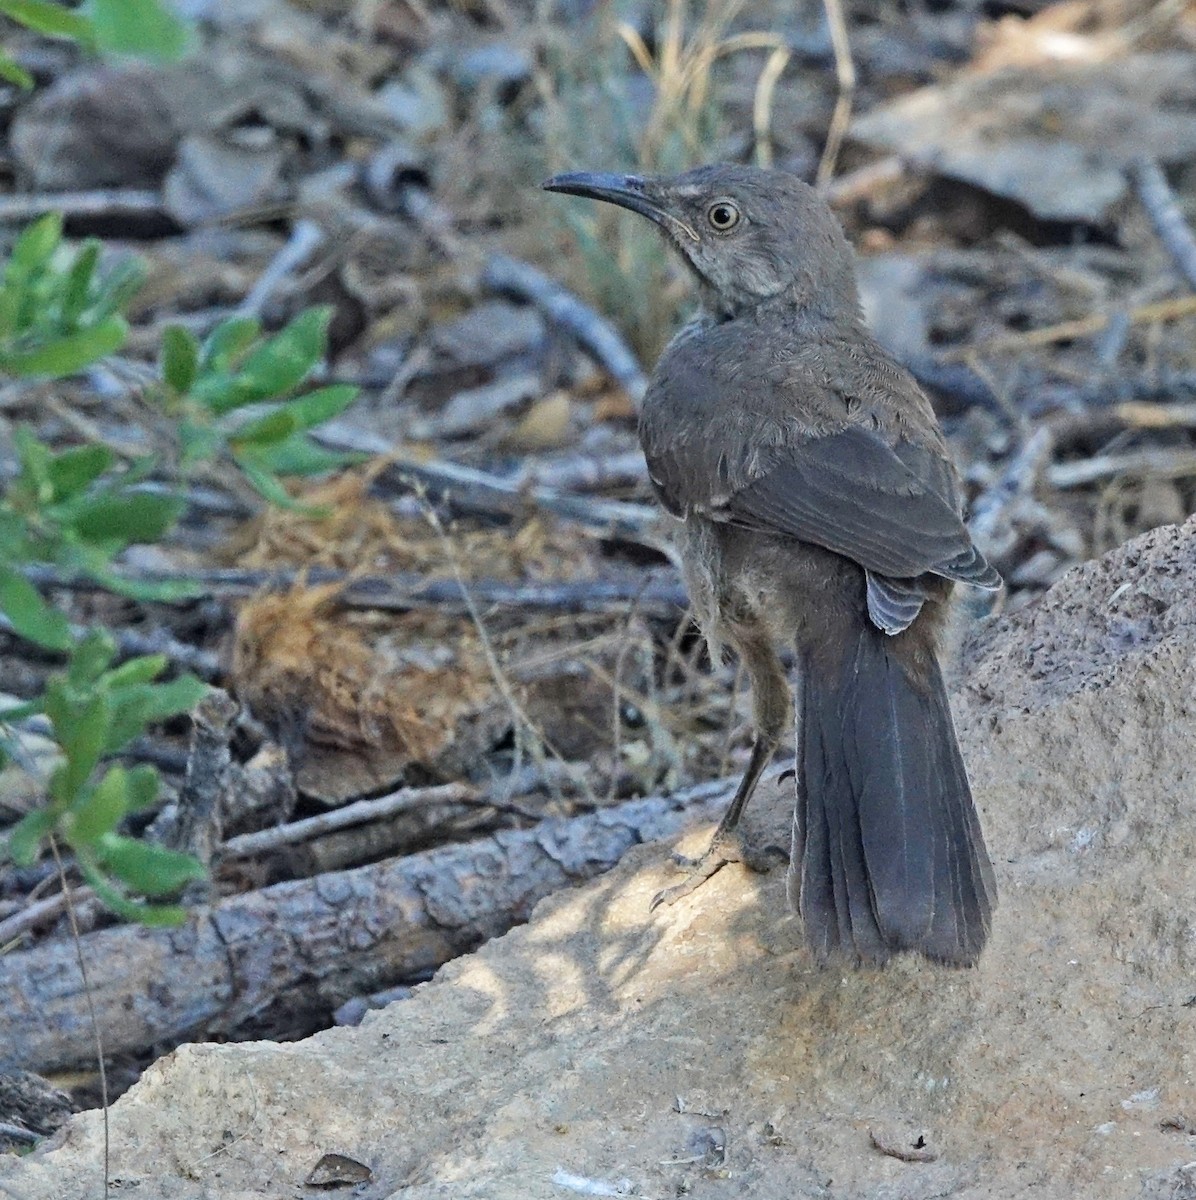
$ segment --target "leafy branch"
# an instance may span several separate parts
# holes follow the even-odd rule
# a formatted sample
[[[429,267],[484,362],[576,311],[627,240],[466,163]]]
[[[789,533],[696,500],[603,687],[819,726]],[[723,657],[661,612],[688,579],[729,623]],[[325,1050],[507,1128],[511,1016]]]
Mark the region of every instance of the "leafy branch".
[[[162,682],[166,658],[148,655],[114,666],[115,643],[104,629],[77,636],[63,611],[44,597],[22,572],[25,566],[50,564],[139,600],[163,600],[191,594],[176,584],[147,583],[119,574],[112,563],[132,545],[167,539],[187,505],[182,493],[148,487],[150,476],[166,471],[176,487],[205,462],[230,463],[270,503],[296,508],[284,478],[326,472],[358,457],[328,452],[309,433],[353,402],[358,389],[342,385],[307,387],[325,356],[330,309],[311,307],[273,335],[265,335],[256,319],[231,316],[201,342],[179,325],[165,330],[159,358],[160,377],[145,392],[173,446],[167,464],[150,455],[129,458],[100,443],[54,449],[22,426],[13,431],[19,471],[0,496],[0,612],[15,635],[67,658],[64,671],[51,677],[42,696],[0,710],[0,768],[22,760],[22,744],[13,727],[36,716],[48,721],[59,754],[46,779],[46,802],[26,814],[0,844],[0,861],[31,864],[51,838],[69,847],[80,870],[104,903],[120,915],[152,925],[181,920],[181,908],[159,902],[204,873],[196,860],[121,832],[126,818],[156,803],[161,781],[152,766],[127,767],[109,762],[151,725],[189,711],[204,694],[205,685],[189,674]],[[75,374],[122,348],[129,333],[124,311],[144,276],[139,262],[128,258],[106,267],[98,241],[71,248],[63,242],[61,217],[51,213],[20,235],[0,276],[0,372],[20,378],[55,378]]]

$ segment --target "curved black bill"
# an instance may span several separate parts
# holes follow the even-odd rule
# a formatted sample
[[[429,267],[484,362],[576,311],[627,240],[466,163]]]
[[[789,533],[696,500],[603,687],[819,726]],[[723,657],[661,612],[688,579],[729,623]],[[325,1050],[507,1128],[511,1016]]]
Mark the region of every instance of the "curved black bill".
[[[587,197],[617,205],[642,215],[664,227],[677,236],[697,242],[697,235],[689,224],[663,206],[661,201],[653,195],[652,181],[638,176],[610,173],[586,172],[571,172],[554,176],[540,184],[544,190]]]
[[[544,190],[587,197],[615,204],[632,210],[654,219],[659,219],[660,209],[645,195],[645,181],[638,176],[595,172],[570,172],[553,176],[540,185]]]

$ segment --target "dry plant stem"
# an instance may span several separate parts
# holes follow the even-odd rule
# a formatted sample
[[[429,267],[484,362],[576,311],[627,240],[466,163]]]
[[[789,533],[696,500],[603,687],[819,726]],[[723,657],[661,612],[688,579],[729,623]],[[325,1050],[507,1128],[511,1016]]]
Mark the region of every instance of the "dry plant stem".
[[[1113,407],[1111,413],[1114,418],[1128,426],[1141,429],[1186,428],[1196,427],[1196,404],[1136,402],[1127,402]]]
[[[78,908],[94,899],[94,893],[91,888],[83,886],[68,892],[62,890],[33,902],[0,922],[0,953],[3,953],[4,947],[27,932],[58,917],[67,907],[68,903],[73,904]]]
[[[1101,480],[1127,477],[1183,478],[1196,476],[1196,449],[1143,448],[1139,450],[1107,454],[1084,460],[1054,464],[1047,468],[1045,477],[1050,486],[1063,490],[1084,486]]]
[[[519,702],[503,669],[468,585],[458,552],[434,508],[421,493],[422,508],[426,519],[440,540],[479,638],[491,674],[513,717],[515,741],[515,758],[512,773],[521,769],[526,732],[532,733],[531,746],[532,757],[542,770],[545,760],[544,750],[560,764],[566,761],[536,725]],[[598,800],[583,773],[577,780],[589,801],[596,804]]]
[[[517,298],[531,304],[553,324],[571,336],[627,393],[638,406],[647,387],[647,379],[633,352],[611,324],[574,295],[536,268],[505,255],[495,254],[488,259],[481,278],[482,287],[492,292]]]
[[[1030,349],[1094,335],[1105,329],[1113,318],[1110,314],[1095,313],[1086,317],[1028,331],[1024,333],[998,337],[973,347],[964,347],[939,355],[939,362],[958,362],[974,356]],[[1189,295],[1132,308],[1128,314],[1131,324],[1138,325],[1178,319],[1196,313],[1196,296]]]
[[[221,829],[230,782],[230,743],[240,706],[222,689],[213,689],[200,702],[193,715],[193,728],[186,774],[179,794],[177,819],[168,828],[167,844],[172,848],[193,855],[207,868],[221,840]],[[196,891],[188,890],[187,902],[194,902],[207,894],[208,883],[204,880]]]
[[[841,145],[850,123],[856,82],[856,75],[845,18],[840,0],[824,0],[824,7],[830,31],[835,63],[838,94],[823,153],[816,176],[816,186],[824,188],[833,177]]]
[[[72,939],[86,1003],[86,1008],[96,1063],[100,1080],[103,1124],[103,1197],[107,1200],[109,1193],[110,1149],[109,1096],[103,1035],[97,1014],[94,995],[90,984],[85,953],[76,914],[56,838],[51,834],[49,842],[57,870],[60,884],[66,903],[66,910],[72,933]]]
[[[308,218],[302,218],[295,222],[288,240],[278,254],[268,265],[236,311],[239,316],[259,316],[277,290],[291,274],[303,267],[324,241],[324,236],[318,225]]]
[[[0,196],[0,223],[27,222],[50,212],[59,212],[66,218],[102,217],[109,218],[139,215],[166,215],[160,193],[155,191],[132,189],[99,189],[73,192],[53,192],[29,194],[13,194]]]
[[[661,549],[662,539],[652,533],[660,518],[658,510],[652,506],[578,496],[539,486],[522,487],[508,479],[450,462],[418,462],[395,458],[393,445],[383,438],[336,420],[312,432],[315,439],[328,447],[391,456],[393,471],[406,480],[414,480],[439,495],[447,495],[456,510],[490,514],[510,515],[525,512],[529,504],[546,510],[612,537],[618,537],[657,549]]]
[[[719,780],[676,794],[631,801],[568,819],[552,819],[525,830],[504,830],[488,838],[268,887],[194,912],[185,927],[167,930],[124,925],[94,932],[83,937],[97,1017],[109,1053],[139,1051],[156,1044],[232,1033],[276,1002],[300,1011],[333,1010],[347,999],[421,975],[527,919],[540,898],[609,870],[633,845],[675,837],[686,830],[718,819],[737,780]],[[69,984],[70,947],[48,943],[0,958],[0,994],[5,997],[6,1051],[14,1067],[43,1072],[88,1062],[95,1048],[82,990]]]
[[[646,464],[642,451],[637,449],[607,454],[580,453],[563,456],[548,462],[530,461],[514,475],[514,480],[525,486],[540,486],[566,491],[595,491],[610,487],[625,487],[649,483]]]
[[[753,120],[756,160],[760,167],[771,167],[773,159],[771,124],[773,96],[776,84],[791,58],[791,50],[782,46],[774,49],[767,60],[757,83],[753,106]]]
[[[319,567],[307,569],[253,570],[235,568],[172,572],[147,571],[134,577],[141,582],[189,582],[213,597],[244,597],[265,588],[281,590],[302,582],[312,586],[342,582],[347,585],[338,599],[349,607],[387,611],[434,609],[450,612],[469,612],[466,596],[456,578],[430,579],[414,572],[385,577],[360,577],[349,571]],[[468,583],[471,597],[487,606],[578,614],[601,614],[620,610],[635,599],[642,614],[664,619],[674,619],[688,604],[685,591],[669,568],[659,568],[650,573],[572,582],[511,583],[500,580],[479,579]],[[117,642],[122,654],[164,653],[175,662],[211,680],[223,675],[218,655],[164,637],[122,631]],[[25,573],[37,585],[77,591],[105,591],[105,585],[88,577],[64,575],[55,568],[38,566]],[[0,615],[0,631],[12,633],[12,626]]]
[[[385,819],[417,807],[447,804],[463,804],[482,800],[476,789],[459,783],[423,788],[404,788],[380,797],[360,801],[305,819],[268,829],[231,838],[220,849],[219,856],[222,861],[252,857],[311,840],[327,834],[355,826]]]
[[[119,654],[123,657],[163,654],[174,663],[209,680],[218,677],[222,670],[218,654],[180,642],[164,630],[156,630],[148,633],[127,629],[113,630]],[[82,591],[109,591],[103,583],[89,578],[64,576],[54,568],[37,565],[22,568],[27,578],[36,585]],[[15,633],[13,626],[7,617],[0,613],[0,632]],[[72,625],[72,634],[80,640],[87,632],[85,627]]]
[[[974,539],[986,553],[993,554],[1001,542],[1000,536],[1009,509],[1018,498],[1032,494],[1054,447],[1054,436],[1050,427],[1045,425],[1038,428],[1011,459],[994,484],[985,491],[975,504],[968,525]]]
[[[6,1137],[12,1140],[19,1141],[32,1145],[36,1144],[44,1136],[19,1126],[0,1121],[0,1137]],[[6,1190],[7,1194],[14,1194]]]
[[[1168,252],[1176,268],[1192,289],[1196,291],[1196,240],[1181,211],[1162,171],[1156,162],[1143,158],[1135,161],[1127,173],[1160,241]]]

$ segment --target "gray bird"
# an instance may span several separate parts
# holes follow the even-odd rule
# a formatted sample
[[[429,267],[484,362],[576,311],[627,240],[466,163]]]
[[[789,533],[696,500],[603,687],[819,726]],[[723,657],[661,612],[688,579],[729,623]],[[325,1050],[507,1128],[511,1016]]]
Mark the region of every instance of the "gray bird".
[[[664,507],[677,519],[687,588],[713,654],[729,643],[750,672],[755,739],[746,773],[706,853],[692,864],[688,878],[653,901],[672,902],[745,853],[734,830],[762,772],[779,747],[793,715],[792,694],[777,647],[793,646],[798,666],[796,804],[787,888],[815,954],[878,963],[903,950],[958,966],[975,964],[990,930],[996,887],[951,717],[937,654],[955,582],[996,590],[1001,579],[973,543],[963,521],[961,487],[931,405],[911,376],[890,358],[863,325],[852,251],[837,220],[814,189],[783,172],[716,164],[668,178],[579,172],[555,176],[543,188],[611,202],[655,221],[692,270],[701,288],[701,309],[662,352],[643,403],[638,429],[653,485]]]

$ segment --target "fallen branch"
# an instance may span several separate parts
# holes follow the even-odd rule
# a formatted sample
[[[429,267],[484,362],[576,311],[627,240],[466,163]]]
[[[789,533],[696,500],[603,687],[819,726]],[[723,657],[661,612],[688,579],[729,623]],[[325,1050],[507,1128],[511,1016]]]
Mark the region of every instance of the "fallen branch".
[[[481,281],[483,287],[495,293],[510,295],[534,305],[554,324],[568,333],[617,381],[638,406],[647,388],[647,379],[633,353],[610,323],[549,277],[530,265],[497,253],[487,261]]]
[[[442,461],[425,462],[397,459],[390,471],[405,480],[419,483],[435,496],[446,496],[459,511],[512,515],[526,510],[529,505],[553,512],[587,527],[649,545],[655,545],[650,532],[659,519],[659,512],[654,506],[579,496],[540,486],[522,486],[518,482],[459,464]],[[312,433],[316,440],[332,449],[349,450],[394,457],[394,446],[384,438],[333,420]]]
[[[1192,289],[1196,290],[1196,238],[1188,226],[1162,171],[1156,162],[1144,158],[1133,162],[1128,171],[1129,177],[1159,239],[1169,254],[1176,268]]]
[[[113,631],[119,655],[123,658],[160,654],[165,655],[171,662],[208,680],[216,679],[222,672],[219,655],[181,642],[164,630],[141,631],[121,628]],[[89,577],[64,576],[57,568],[38,565],[22,567],[32,582],[41,586],[50,586],[79,591],[109,591],[106,585]],[[0,633],[15,634],[15,630],[8,618],[0,612]],[[83,626],[71,625],[73,637],[80,639],[88,632]]]
[[[527,919],[539,899],[611,869],[632,845],[673,836],[720,815],[734,784],[722,779],[673,795],[637,800],[570,819],[545,821],[532,829],[500,832],[490,838],[270,887],[196,911],[181,929],[120,926],[82,937],[96,1015],[108,1054],[118,1054],[168,1042],[230,1034],[269,1008],[293,1014],[329,1013],[344,1001],[423,974]],[[93,1061],[94,1037],[71,943],[60,941],[0,957],[0,995],[6,996],[4,1057],[8,1065],[43,1072]]]
[[[0,953],[17,938],[37,927],[59,918],[68,906],[68,895],[60,890],[32,902],[0,921]],[[94,893],[90,887],[82,886],[74,888],[69,897],[69,902],[74,903],[77,909],[94,901]]]
[[[99,189],[84,191],[0,195],[0,223],[13,223],[29,221],[50,212],[60,212],[65,219],[91,217],[118,218],[142,215],[158,216],[169,220],[160,193],[156,191],[132,189]]]
[[[477,790],[460,783],[449,784],[420,788],[404,788],[380,797],[358,801],[308,818],[231,838],[219,850],[220,860],[226,860],[253,857],[359,825],[385,819],[420,806],[469,803],[478,799]]]
[[[355,577],[350,572],[328,568],[261,570],[231,568],[188,571],[145,571],[129,577],[143,583],[188,582],[210,595],[228,598],[247,596],[262,590],[283,590],[303,581],[312,586],[343,582],[346,586],[338,600],[348,607],[388,611],[433,608],[455,613],[468,612],[466,598],[455,578],[431,578],[411,572],[388,577]],[[483,605],[512,609],[534,609],[573,613],[594,613],[621,610],[634,601],[640,613],[665,619],[673,618],[688,605],[685,591],[673,571],[664,569],[593,580],[516,583],[485,579],[468,581],[471,595]],[[172,660],[212,680],[220,674],[218,656],[161,636],[117,634],[122,653],[166,653]],[[38,586],[78,591],[104,591],[107,586],[91,577],[70,575],[54,567],[38,565],[23,568],[23,575]],[[12,631],[1,615],[0,630]]]
[[[1045,478],[1051,486],[1063,490],[1079,487],[1105,479],[1143,477],[1166,478],[1180,478],[1196,476],[1196,450],[1148,448],[1120,453],[1113,453],[1076,461],[1053,464],[1046,469]]]

